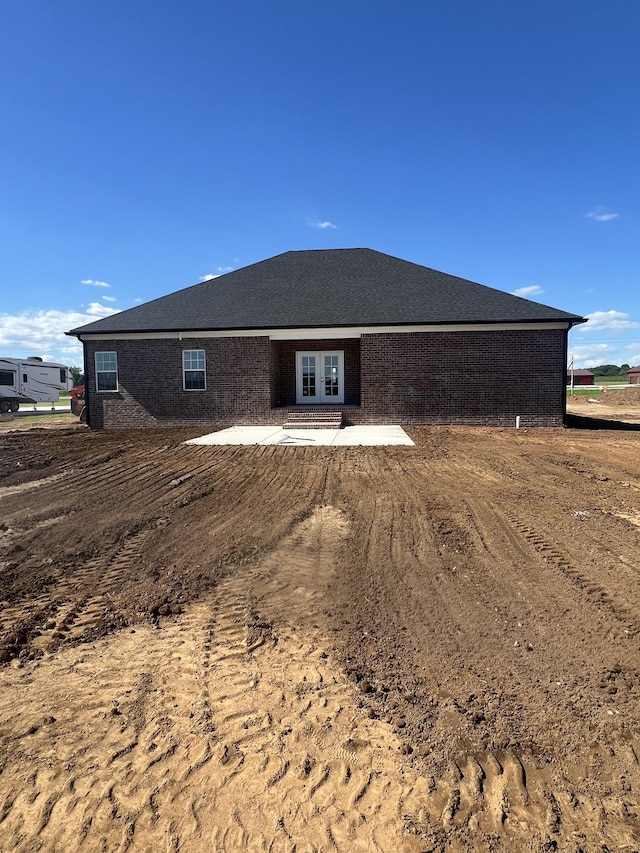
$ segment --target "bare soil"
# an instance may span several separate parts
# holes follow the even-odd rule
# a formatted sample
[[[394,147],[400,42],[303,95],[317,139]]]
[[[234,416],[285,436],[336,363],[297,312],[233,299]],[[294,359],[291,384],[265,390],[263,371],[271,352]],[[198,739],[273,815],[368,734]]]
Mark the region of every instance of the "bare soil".
[[[640,385],[616,390],[609,391],[597,397],[581,396],[567,396],[567,412],[575,414],[609,420],[615,420],[623,422],[640,423]]]
[[[197,430],[95,432],[54,417],[44,425],[0,422],[0,851],[8,851],[499,851],[638,851],[640,835],[640,430],[609,429],[483,429],[443,427],[410,429],[416,448],[208,447],[183,445]]]

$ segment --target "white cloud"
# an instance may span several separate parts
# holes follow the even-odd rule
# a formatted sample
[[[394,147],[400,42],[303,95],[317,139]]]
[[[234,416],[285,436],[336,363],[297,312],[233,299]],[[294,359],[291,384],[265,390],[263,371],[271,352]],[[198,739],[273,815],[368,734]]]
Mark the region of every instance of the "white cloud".
[[[101,281],[89,279],[81,280],[81,284],[93,286],[98,287],[103,287],[108,288],[112,286],[109,283]]]
[[[543,293],[545,291],[538,285],[532,285],[519,288],[513,291],[512,290],[512,294],[517,296],[527,298],[534,295],[538,295]]]
[[[115,302],[118,300],[114,297],[112,297],[105,295],[104,294],[101,298],[105,301],[111,302]]]
[[[588,368],[602,364],[618,364],[622,363],[618,357],[618,352],[610,344],[595,344],[590,346],[586,345],[569,346],[568,357],[568,363],[570,366],[572,358],[574,368],[579,369]]]
[[[619,332],[640,328],[640,321],[632,320],[629,314],[613,310],[608,311],[597,311],[586,315],[589,322],[578,327],[578,331],[583,334],[597,330],[599,331],[608,330]]]
[[[327,220],[323,221],[313,220],[307,220],[307,224],[312,227],[320,229],[336,229],[337,225]]]
[[[595,210],[591,211],[587,214],[587,217],[602,222],[609,221],[618,218],[619,214],[615,213],[609,213],[605,212],[602,208],[596,208]]]
[[[142,301],[142,299],[140,298],[136,298],[132,301],[135,303],[141,303]]]
[[[222,267],[218,265],[216,274],[209,273],[204,275],[200,277],[199,281],[202,282],[213,280],[221,275],[234,270],[235,268],[231,266]]]
[[[636,341],[624,344],[612,342],[607,343],[570,345],[568,351],[569,363],[574,359],[574,368],[590,368],[604,364],[612,364],[621,365],[626,363],[632,366],[640,364],[640,341]]]
[[[18,315],[0,314],[0,349],[9,356],[22,357],[30,355],[45,354],[53,360],[68,364],[82,364],[82,346],[76,339],[65,336],[66,331],[103,317],[118,313],[117,309],[93,301],[81,311],[68,311],[50,310],[26,311]]]
[[[99,318],[117,313],[122,309],[111,308],[100,303],[93,302],[86,306],[80,306],[84,307],[87,314],[93,317],[99,317]]]

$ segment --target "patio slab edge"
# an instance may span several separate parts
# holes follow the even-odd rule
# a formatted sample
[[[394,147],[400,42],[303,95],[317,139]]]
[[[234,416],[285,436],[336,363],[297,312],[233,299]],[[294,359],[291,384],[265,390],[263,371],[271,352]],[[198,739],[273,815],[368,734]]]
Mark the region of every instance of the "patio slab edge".
[[[339,429],[286,429],[270,426],[234,426],[185,441],[186,445],[267,445],[290,446],[387,446],[395,445],[414,446],[413,442],[400,425],[367,425],[350,426]]]

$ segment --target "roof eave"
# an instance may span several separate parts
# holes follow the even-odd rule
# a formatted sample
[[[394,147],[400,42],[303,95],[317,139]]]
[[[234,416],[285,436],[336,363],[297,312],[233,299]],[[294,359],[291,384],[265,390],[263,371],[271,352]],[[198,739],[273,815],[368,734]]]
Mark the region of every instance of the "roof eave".
[[[365,321],[360,322],[297,324],[242,326],[195,326],[139,328],[101,329],[92,330],[79,328],[64,333],[79,339],[86,334],[114,335],[123,334],[143,334],[147,335],[173,333],[218,332],[245,332],[251,330],[258,332],[276,329],[287,330],[303,328],[314,329],[331,328],[340,329],[362,327],[414,326],[419,325],[440,326],[479,325],[528,324],[567,323],[568,328],[587,322],[587,318],[581,318],[575,315],[550,318],[527,318],[471,319],[392,321],[377,322]]]

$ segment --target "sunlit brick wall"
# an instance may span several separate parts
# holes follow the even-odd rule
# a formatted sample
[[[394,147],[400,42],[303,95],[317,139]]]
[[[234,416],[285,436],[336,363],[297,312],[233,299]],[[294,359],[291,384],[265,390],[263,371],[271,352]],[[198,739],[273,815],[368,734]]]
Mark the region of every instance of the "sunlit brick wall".
[[[91,426],[109,428],[166,425],[213,424],[225,425],[255,423],[265,419],[270,414],[270,347],[268,337],[192,338],[182,340],[148,340],[92,341],[88,343],[88,365],[89,416]],[[102,393],[95,391],[94,355],[95,351],[116,351],[118,355],[118,391]],[[183,391],[182,350],[204,350],[206,357],[206,391]]]
[[[516,416],[520,416],[522,425],[560,425],[564,412],[565,330],[517,331],[483,331],[364,335],[361,340],[362,415],[370,422],[396,421],[406,423],[513,425]]]
[[[562,425],[564,411],[566,331],[562,330],[517,330],[386,334],[364,334],[360,339],[272,342],[265,336],[171,340],[128,340],[88,343],[88,375],[89,419],[92,427],[123,428],[152,426],[262,424],[283,422],[282,408],[295,404],[295,351],[300,350],[345,350],[345,419],[347,423],[446,424],[513,425],[519,415],[521,427]],[[201,349],[206,353],[206,391],[183,391],[182,350]],[[118,354],[118,392],[97,393],[95,389],[94,352],[115,350]]]

